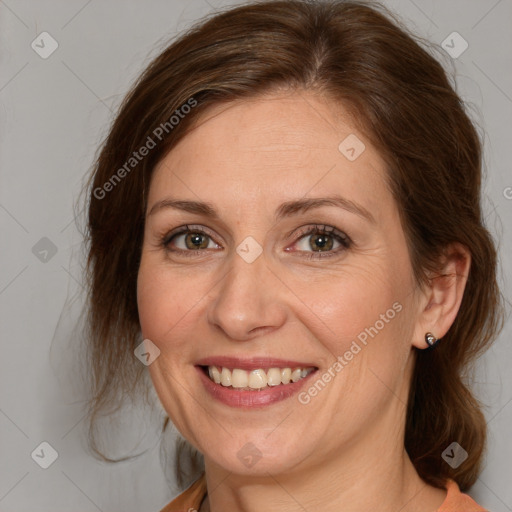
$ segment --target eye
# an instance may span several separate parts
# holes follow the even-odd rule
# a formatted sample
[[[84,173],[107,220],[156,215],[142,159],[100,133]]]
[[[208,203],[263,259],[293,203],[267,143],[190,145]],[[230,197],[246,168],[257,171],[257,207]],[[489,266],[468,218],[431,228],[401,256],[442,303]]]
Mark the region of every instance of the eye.
[[[316,225],[306,228],[299,232],[299,240],[295,244],[300,252],[307,252],[312,251],[310,255],[304,256],[310,259],[329,257],[334,256],[344,251],[350,247],[352,242],[348,236],[344,233],[331,226]],[[295,249],[286,249],[291,252],[295,252]]]
[[[331,226],[315,225],[301,229],[297,235],[299,237],[298,241],[293,244],[298,248],[290,248],[284,249],[289,252],[308,253],[310,254],[301,256],[309,259],[330,257],[335,256],[351,246],[351,239],[344,233]],[[185,256],[204,255],[205,250],[212,249],[223,249],[213,239],[211,234],[204,228],[200,226],[190,226],[188,225],[172,231],[164,236],[161,243],[167,251]]]
[[[187,256],[197,254],[207,249],[217,249],[221,247],[214,242],[210,234],[205,231],[204,228],[186,225],[184,228],[179,228],[165,235],[162,241],[162,245],[171,252],[175,252],[183,254]]]

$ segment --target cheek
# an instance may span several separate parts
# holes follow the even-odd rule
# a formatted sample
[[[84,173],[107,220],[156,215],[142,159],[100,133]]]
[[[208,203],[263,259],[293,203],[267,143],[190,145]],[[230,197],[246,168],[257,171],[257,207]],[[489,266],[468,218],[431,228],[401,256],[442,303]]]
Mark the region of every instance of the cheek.
[[[378,392],[374,385],[384,388],[378,378],[393,388],[400,377],[410,351],[409,341],[411,332],[410,312],[408,305],[411,290],[406,267],[402,266],[403,271],[394,263],[381,255],[368,258],[364,265],[347,265],[344,270],[312,286],[309,297],[305,287],[299,295],[307,297],[306,303],[310,305],[310,318],[302,320],[329,352],[327,367],[331,367],[336,358],[341,357],[343,370],[336,372],[343,376],[340,380],[351,389],[359,388],[356,395]]]
[[[330,332],[337,338],[353,337],[378,322],[382,330],[381,322],[386,320],[390,317],[394,318],[396,311],[392,309],[395,302],[402,302],[405,292],[405,285],[392,274],[385,265],[375,262],[374,265],[359,266],[351,265],[344,268],[342,272],[334,272],[326,279],[310,283],[296,284],[303,287],[300,294],[310,306],[311,310],[323,323],[326,332]],[[383,320],[380,315],[385,315]]]
[[[188,364],[192,356],[191,347],[197,346],[197,340],[192,339],[203,325],[207,316],[208,294],[219,280],[216,274],[192,269],[179,269],[171,267],[161,256],[147,251],[142,257],[137,280],[137,304],[139,319],[143,337],[151,340],[160,350],[163,358],[159,358],[160,362],[174,368],[182,364]]]
[[[161,313],[162,301],[162,292],[158,274],[153,268],[146,264],[145,258],[143,257],[140,266],[137,281],[137,304],[140,323],[143,337],[148,338],[155,342],[156,338],[155,333],[159,331],[160,324],[162,321]]]
[[[171,337],[175,339],[182,339],[177,335],[197,312],[208,289],[207,282],[192,275],[183,276],[178,272],[174,272],[163,263],[153,261],[152,254],[147,257],[143,255],[137,281],[137,303],[140,323],[143,336],[149,338],[157,345],[162,344]]]
[[[207,430],[207,426],[202,424],[203,418],[193,414],[191,397],[195,390],[188,389],[188,383],[182,374],[183,368],[188,366],[188,353],[184,348],[187,344],[194,315],[187,315],[197,301],[193,287],[183,287],[183,293],[177,291],[181,289],[174,275],[170,276],[162,264],[151,259],[151,255],[142,257],[137,280],[137,300],[140,323],[143,337],[151,340],[161,351],[159,357],[148,367],[153,385],[164,409],[178,430],[197,446],[194,432],[202,429]]]
[[[150,370],[154,370],[153,366],[160,366],[169,353],[174,353],[173,359],[165,363],[173,366],[176,362],[176,354],[181,354],[175,345],[169,346],[168,340],[173,328],[179,326],[178,319],[182,316],[181,311],[186,301],[182,298],[178,301],[178,296],[165,278],[165,273],[157,266],[148,264],[143,257],[139,271],[137,283],[137,303],[140,325],[143,338],[151,340],[161,351],[160,357],[150,366]]]

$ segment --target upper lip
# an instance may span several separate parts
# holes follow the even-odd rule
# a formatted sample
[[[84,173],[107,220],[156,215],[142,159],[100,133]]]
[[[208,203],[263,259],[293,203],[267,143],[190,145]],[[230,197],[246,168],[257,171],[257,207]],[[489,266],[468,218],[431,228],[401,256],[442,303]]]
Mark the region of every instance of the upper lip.
[[[278,359],[264,356],[260,357],[243,358],[224,356],[214,356],[210,357],[204,358],[196,362],[196,365],[201,366],[212,366],[223,367],[231,369],[241,369],[249,371],[251,370],[269,368],[307,368],[316,367],[314,364],[293,360]]]

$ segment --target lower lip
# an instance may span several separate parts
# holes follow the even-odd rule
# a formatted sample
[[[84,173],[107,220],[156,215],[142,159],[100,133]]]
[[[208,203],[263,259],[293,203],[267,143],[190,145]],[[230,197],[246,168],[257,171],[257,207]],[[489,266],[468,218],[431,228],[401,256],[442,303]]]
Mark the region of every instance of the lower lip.
[[[296,394],[317,371],[315,370],[305,377],[294,383],[269,387],[253,391],[242,391],[223,386],[214,382],[206,375],[201,367],[196,366],[197,371],[204,386],[211,396],[221,402],[231,407],[246,408],[264,407],[284,400]]]

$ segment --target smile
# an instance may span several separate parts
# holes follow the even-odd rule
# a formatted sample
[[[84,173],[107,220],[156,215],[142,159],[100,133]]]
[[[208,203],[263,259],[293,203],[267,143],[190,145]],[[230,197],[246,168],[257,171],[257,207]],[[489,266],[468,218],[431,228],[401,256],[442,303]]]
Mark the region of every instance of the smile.
[[[270,387],[288,385],[292,382],[294,383],[306,377],[316,369],[314,367],[302,368],[282,368],[256,369],[249,371],[237,368],[231,369],[225,367],[209,366],[207,368],[209,378],[214,382],[223,386],[244,391],[259,390]]]
[[[207,392],[215,401],[232,407],[248,409],[259,408],[280,402],[298,393],[308,379],[318,371],[318,367],[305,362],[265,358],[242,359],[229,357],[216,357],[202,359],[195,366],[202,384]]]

